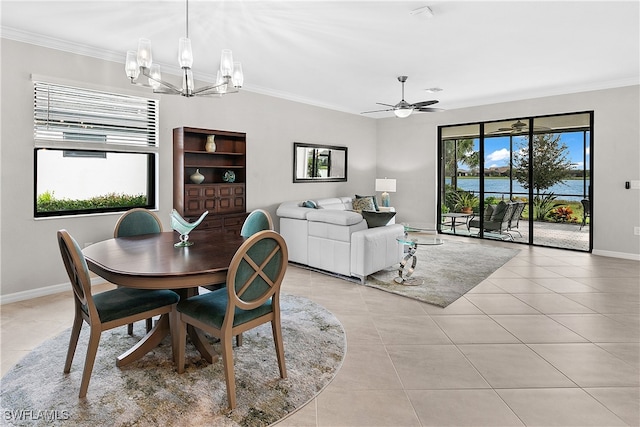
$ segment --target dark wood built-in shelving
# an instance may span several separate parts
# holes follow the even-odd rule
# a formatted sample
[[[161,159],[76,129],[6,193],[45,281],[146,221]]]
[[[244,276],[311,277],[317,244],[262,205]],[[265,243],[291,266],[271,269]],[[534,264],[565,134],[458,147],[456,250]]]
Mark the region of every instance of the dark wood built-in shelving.
[[[246,216],[246,133],[184,127],[173,129],[173,184],[173,199],[174,207],[181,215],[189,220],[193,220],[201,215],[206,209],[210,212],[199,227],[226,233],[239,233]],[[216,150],[212,153],[204,150],[208,135],[215,135]],[[197,169],[204,177],[204,181],[199,184],[192,183],[190,177]],[[232,171],[235,175],[235,182],[225,182],[223,178],[226,171]]]

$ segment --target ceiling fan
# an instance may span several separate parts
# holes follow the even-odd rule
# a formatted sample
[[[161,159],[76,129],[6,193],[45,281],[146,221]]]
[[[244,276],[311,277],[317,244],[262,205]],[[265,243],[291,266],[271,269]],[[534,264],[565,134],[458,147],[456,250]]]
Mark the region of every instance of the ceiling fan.
[[[405,118],[412,114],[413,111],[424,112],[435,112],[444,111],[443,109],[430,107],[428,106],[438,103],[438,100],[434,100],[424,101],[412,104],[405,101],[404,96],[404,85],[408,77],[406,76],[398,76],[397,79],[402,85],[402,99],[398,104],[393,105],[382,103],[378,103],[376,104],[386,106],[391,108],[380,110],[368,111],[361,113],[363,114],[379,112],[392,111],[399,118]]]
[[[509,127],[501,127],[496,130],[488,133],[499,133],[508,132],[512,134],[520,134],[528,132],[528,125],[520,120],[518,120]],[[533,131],[541,131],[550,130],[551,128],[540,126],[534,126]]]

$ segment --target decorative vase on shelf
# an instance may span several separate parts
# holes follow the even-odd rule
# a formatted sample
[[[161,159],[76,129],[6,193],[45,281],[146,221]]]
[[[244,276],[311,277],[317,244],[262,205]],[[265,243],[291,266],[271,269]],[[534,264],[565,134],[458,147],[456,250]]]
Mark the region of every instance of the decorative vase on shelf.
[[[205,145],[205,150],[208,152],[215,152],[216,148],[215,137],[215,135],[208,135],[207,138]]]
[[[235,177],[235,172],[231,170],[228,170],[224,172],[223,177],[223,181],[228,183],[232,183],[235,182],[236,176]]]
[[[196,172],[191,175],[190,176],[190,180],[195,184],[199,184],[203,182],[205,178],[199,171],[199,169],[196,169]]]

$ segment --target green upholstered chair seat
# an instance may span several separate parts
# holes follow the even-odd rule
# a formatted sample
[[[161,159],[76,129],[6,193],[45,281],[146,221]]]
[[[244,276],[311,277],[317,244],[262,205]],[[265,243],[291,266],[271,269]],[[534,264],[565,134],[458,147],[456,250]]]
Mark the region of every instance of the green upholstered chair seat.
[[[181,299],[175,292],[168,290],[145,290],[122,287],[94,295],[93,299],[101,321],[103,323],[133,315],[176,303]],[[86,313],[86,307],[82,308]]]
[[[220,329],[223,323],[228,303],[228,292],[226,288],[222,288],[212,292],[192,297],[182,301],[177,306],[177,310],[193,318]],[[235,310],[233,326],[237,326],[250,321],[272,311],[271,298],[254,310],[248,311],[237,308]]]

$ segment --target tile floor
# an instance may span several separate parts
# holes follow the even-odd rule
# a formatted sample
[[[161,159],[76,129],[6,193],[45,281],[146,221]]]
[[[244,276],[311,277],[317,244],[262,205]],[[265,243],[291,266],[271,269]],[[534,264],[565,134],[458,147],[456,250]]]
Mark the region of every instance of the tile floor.
[[[339,318],[347,333],[348,351],[337,377],[311,402],[277,426],[595,426],[640,425],[640,263],[562,250],[522,246],[520,254],[463,297],[444,309],[295,267],[289,268],[283,287],[284,292],[305,296],[325,306]],[[4,305],[1,309],[2,374],[33,348],[72,325],[72,304],[70,292],[57,295]],[[462,239],[470,244],[509,245],[502,242],[477,241],[453,236],[444,236],[446,240]]]

